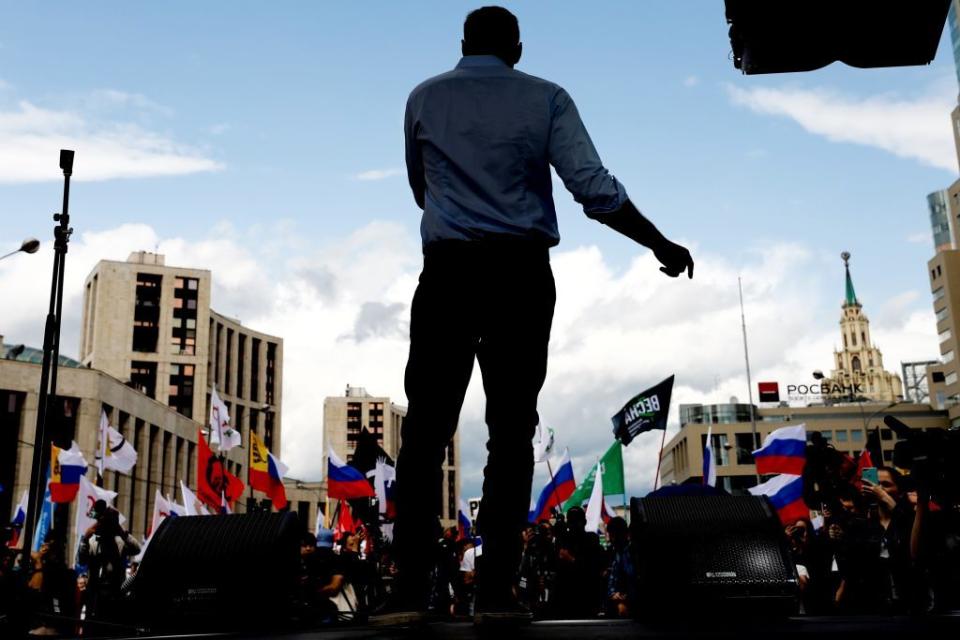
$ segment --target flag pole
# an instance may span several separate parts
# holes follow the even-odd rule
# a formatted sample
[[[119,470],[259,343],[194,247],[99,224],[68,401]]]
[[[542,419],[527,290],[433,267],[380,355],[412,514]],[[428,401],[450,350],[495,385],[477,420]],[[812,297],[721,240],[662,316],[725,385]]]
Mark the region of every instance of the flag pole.
[[[738,275],[738,285],[741,314],[744,352],[747,378],[748,388],[748,399],[750,407],[751,424],[753,444],[753,448],[759,446],[757,432],[755,410],[753,402],[752,391],[752,384],[749,357],[748,353],[747,336],[744,310],[741,278]],[[758,486],[760,483],[760,475],[756,472],[756,480]]]
[[[662,455],[665,442],[666,428],[664,426],[663,432],[658,459],[654,484],[654,490],[658,489],[659,479],[659,472],[661,467]]]

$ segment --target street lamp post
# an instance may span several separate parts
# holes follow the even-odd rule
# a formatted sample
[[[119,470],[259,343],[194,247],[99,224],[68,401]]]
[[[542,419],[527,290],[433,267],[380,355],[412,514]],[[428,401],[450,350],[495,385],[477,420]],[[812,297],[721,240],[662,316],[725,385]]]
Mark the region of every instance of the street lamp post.
[[[35,238],[28,238],[24,240],[19,248],[0,257],[0,261],[21,252],[31,254],[36,253],[41,243]]]

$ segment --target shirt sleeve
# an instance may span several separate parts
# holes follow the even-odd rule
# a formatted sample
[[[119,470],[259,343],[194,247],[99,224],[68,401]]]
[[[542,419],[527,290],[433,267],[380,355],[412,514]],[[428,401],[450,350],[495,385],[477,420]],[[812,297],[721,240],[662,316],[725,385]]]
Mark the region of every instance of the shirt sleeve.
[[[627,198],[626,190],[603,165],[572,99],[564,89],[558,89],[551,102],[551,128],[548,148],[549,160],[567,189],[581,206],[588,217],[599,219],[605,214],[619,209]]]
[[[414,114],[412,106],[413,98],[407,100],[404,122],[405,148],[405,155],[408,178],[417,205],[422,209],[424,208],[425,194],[425,187],[424,168],[421,153],[417,139],[419,124]]]

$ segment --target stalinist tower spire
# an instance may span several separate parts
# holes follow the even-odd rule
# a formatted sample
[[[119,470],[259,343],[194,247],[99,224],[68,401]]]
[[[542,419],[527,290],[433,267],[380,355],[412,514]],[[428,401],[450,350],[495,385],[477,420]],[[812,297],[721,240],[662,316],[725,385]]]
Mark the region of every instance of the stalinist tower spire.
[[[851,256],[850,252],[845,251],[841,253],[841,258],[843,259],[846,273],[846,298],[844,306],[853,305],[860,305],[857,300],[850,273],[849,266],[849,260]]]
[[[844,251],[841,255],[845,270],[845,295],[840,322],[843,350],[834,350],[835,369],[831,372],[829,383],[831,391],[828,395],[838,401],[863,398],[879,402],[892,402],[902,395],[902,383],[898,375],[884,370],[881,351],[872,345],[869,322],[856,295],[850,271],[850,252]]]

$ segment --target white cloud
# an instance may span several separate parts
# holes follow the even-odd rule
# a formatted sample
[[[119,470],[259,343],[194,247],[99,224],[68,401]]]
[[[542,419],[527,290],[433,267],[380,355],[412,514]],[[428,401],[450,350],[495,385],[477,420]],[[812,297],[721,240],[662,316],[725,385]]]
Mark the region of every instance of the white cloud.
[[[699,84],[700,80],[697,75],[689,75],[684,79],[683,83],[685,87],[691,88]]]
[[[362,181],[377,181],[405,174],[404,168],[388,168],[386,169],[379,169],[364,171],[353,175],[354,179]]]
[[[795,244],[780,244],[756,252],[741,265],[692,247],[698,267],[694,280],[670,279],[659,273],[654,258],[644,251],[622,272],[609,266],[599,248],[588,246],[554,251],[552,261],[558,292],[547,380],[539,400],[542,419],[556,430],[559,447],[569,447],[579,478],[613,440],[609,417],[629,398],[673,372],[677,375],[668,439],[677,428],[678,405],[689,402],[726,402],[732,395],[747,400],[736,276],[742,274],[754,380],[808,379],[813,369],[829,370],[838,336],[841,291],[822,290],[819,268],[839,278],[833,265],[824,268],[815,254]],[[291,238],[287,258],[244,243],[249,233],[222,225],[207,239],[161,238],[147,225],[129,225],[76,237],[68,253],[63,354],[77,355],[82,280],[99,258],[124,259],[130,251],[158,246],[169,264],[210,268],[213,274],[212,306],[221,313],[237,316],[250,327],[284,337],[283,457],[294,477],[321,477],[322,397],[340,394],[347,382],[404,403],[403,374],[409,345],[404,332],[421,262],[418,240],[399,225],[375,221],[322,247],[301,251],[289,229],[276,235]],[[874,339],[882,347],[887,370],[899,371],[899,361],[924,359],[936,354],[935,322],[922,294],[903,291],[888,300],[866,301]],[[0,262],[0,299],[19,301],[4,312],[0,331],[9,343],[40,344],[46,304],[50,244],[37,256],[19,256]],[[465,496],[479,491],[485,454],[484,400],[479,369],[475,369],[461,415],[462,482]],[[628,489],[634,496],[652,485],[660,433],[642,435],[625,450]],[[535,478],[535,492],[542,486],[547,472],[540,467]]]
[[[906,239],[908,243],[917,244],[924,244],[931,241],[931,236],[929,232],[915,232],[908,235]]]
[[[168,136],[155,133],[137,124],[119,121],[105,121],[77,111],[47,109],[22,99],[15,107],[0,110],[0,183],[18,183],[63,179],[56,164],[60,148],[76,150],[74,179],[95,181],[122,178],[180,175],[221,170],[223,166],[199,150],[176,142]],[[100,91],[92,99],[126,107],[148,108],[146,98],[133,94]]]
[[[925,164],[953,172],[957,172],[957,160],[951,133],[950,113],[955,103],[955,90],[944,83],[926,94],[912,98],[905,98],[890,94],[861,97],[846,95],[827,89],[779,88],[726,86],[729,97],[734,103],[761,114],[788,117],[806,130],[834,142],[853,143],[878,148],[900,157],[913,159]]]

